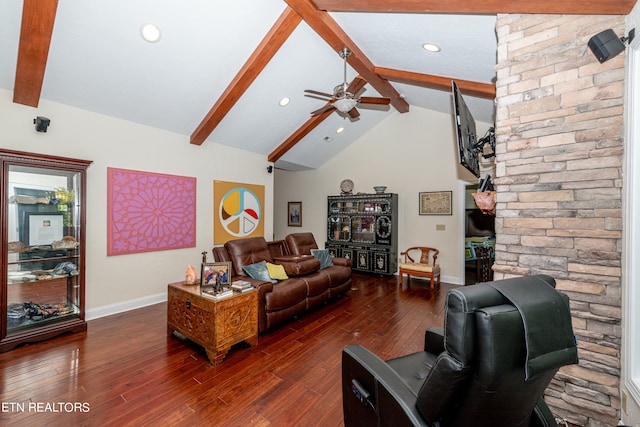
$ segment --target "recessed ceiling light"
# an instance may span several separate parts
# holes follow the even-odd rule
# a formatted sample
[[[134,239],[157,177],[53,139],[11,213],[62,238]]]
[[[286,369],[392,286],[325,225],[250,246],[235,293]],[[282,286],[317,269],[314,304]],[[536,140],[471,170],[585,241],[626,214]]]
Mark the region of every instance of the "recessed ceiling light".
[[[154,24],[145,24],[140,28],[142,38],[147,41],[152,43],[156,42],[160,39],[161,33],[159,28]]]
[[[343,132],[344,131],[344,127],[339,127],[336,131],[337,134],[339,134]]]
[[[440,47],[434,44],[430,43],[425,43],[422,45],[423,49],[424,49],[431,52],[440,52]]]
[[[290,98],[288,97],[283,97],[279,102],[279,104],[282,108],[290,103]]]
[[[328,136],[325,136],[324,139],[325,142],[331,142],[332,140],[332,138]]]

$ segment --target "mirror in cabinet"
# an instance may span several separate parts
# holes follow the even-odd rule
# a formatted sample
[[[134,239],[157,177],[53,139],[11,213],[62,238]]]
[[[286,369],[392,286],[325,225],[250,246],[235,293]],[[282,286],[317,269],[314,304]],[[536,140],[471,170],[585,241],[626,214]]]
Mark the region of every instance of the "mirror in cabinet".
[[[2,271],[3,282],[2,303],[3,312],[0,351],[7,351],[24,342],[46,339],[66,331],[76,332],[86,330],[84,315],[84,269],[85,265],[84,244],[86,167],[92,162],[66,158],[0,150],[2,162],[2,183],[1,187],[3,204],[2,250],[3,254]]]
[[[352,241],[360,243],[373,243],[375,240],[375,216],[354,216],[352,219]]]
[[[328,224],[328,241],[349,241],[351,237],[351,218],[348,216],[333,215],[329,217]]]

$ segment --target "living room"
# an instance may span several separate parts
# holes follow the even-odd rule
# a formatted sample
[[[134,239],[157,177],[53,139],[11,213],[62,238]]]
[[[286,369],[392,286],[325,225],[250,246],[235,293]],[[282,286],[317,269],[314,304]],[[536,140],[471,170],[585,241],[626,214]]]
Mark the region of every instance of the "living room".
[[[42,134],[33,131],[34,109],[13,103],[11,91],[1,90],[2,148],[94,160],[88,171],[87,204],[87,318],[96,319],[115,313],[165,301],[167,283],[182,280],[186,265],[199,262],[203,250],[210,250],[213,233],[211,214],[213,203],[213,181],[217,179],[265,185],[265,237],[278,239],[293,231],[312,231],[321,246],[326,232],[326,196],[338,194],[340,180],[347,178],[354,180],[356,192],[371,192],[374,185],[386,185],[389,192],[399,193],[401,212],[399,248],[427,242],[440,249],[444,283],[460,284],[463,259],[461,249],[462,187],[471,180],[457,165],[451,116],[413,107],[410,114],[394,114],[318,170],[299,172],[276,171],[269,175],[265,156],[211,142],[198,147],[187,144],[185,136],[41,99],[39,108],[53,119],[49,132]],[[195,177],[197,181],[197,218],[197,242],[195,248],[112,257],[107,256],[106,171],[109,167],[150,171]],[[589,362],[584,371],[571,374],[586,377],[591,385],[569,397],[556,388],[550,394],[565,411],[579,413],[582,408],[592,422],[604,424],[617,418],[622,405],[620,368],[624,357],[620,346],[623,302],[619,273],[596,274],[596,284],[618,283],[613,286],[575,288],[585,282],[592,283],[591,272],[580,271],[579,279],[569,279],[571,266],[558,270],[566,291],[582,294],[576,320],[585,337],[582,357]],[[418,192],[453,190],[453,212],[451,216],[427,217],[418,215]],[[497,132],[502,137],[498,159],[498,177],[509,177],[506,161],[530,141],[509,143],[510,118],[499,114]],[[620,77],[625,64],[622,56],[602,65],[589,56],[584,43],[578,55],[583,67],[609,69],[618,76],[614,99],[621,99],[623,92]],[[502,226],[509,229],[543,227],[542,220],[534,226],[514,223],[506,206],[516,192],[529,193],[524,187],[509,189],[505,178],[502,195],[498,198]],[[585,40],[599,29],[614,27],[621,34],[624,30],[624,17],[615,19],[592,17],[587,30],[573,29]],[[502,249],[502,270],[496,271],[504,276],[532,271],[532,267],[513,259],[505,245]],[[596,230],[607,247],[620,258],[621,237],[607,237],[617,230],[610,214],[607,224]],[[287,203],[291,201],[302,201],[302,228],[287,227]],[[612,191],[602,196],[602,204],[619,208],[621,196]],[[498,94],[498,109],[511,105],[504,92]],[[607,301],[591,312],[583,306],[594,301]],[[591,404],[595,399],[604,409],[591,413]],[[607,312],[606,320],[601,324],[594,319],[603,311]],[[603,91],[610,91],[611,79],[599,85]],[[534,265],[533,270],[550,270],[548,265]],[[625,403],[632,416],[632,394]],[[613,326],[604,333],[600,328],[603,323]],[[576,79],[559,73],[558,79]],[[599,105],[598,110],[608,110],[614,107]],[[531,249],[528,260],[538,255]],[[607,389],[606,397],[595,392]],[[603,333],[601,340],[591,334]],[[552,120],[542,115],[538,121]],[[488,128],[489,124],[481,123],[479,128]],[[575,27],[585,24],[576,19]],[[637,20],[637,5],[632,19]],[[436,225],[444,225],[444,230],[437,230]],[[620,109],[616,117],[622,123]],[[587,323],[597,324],[593,330]],[[618,132],[618,141],[625,138]]]

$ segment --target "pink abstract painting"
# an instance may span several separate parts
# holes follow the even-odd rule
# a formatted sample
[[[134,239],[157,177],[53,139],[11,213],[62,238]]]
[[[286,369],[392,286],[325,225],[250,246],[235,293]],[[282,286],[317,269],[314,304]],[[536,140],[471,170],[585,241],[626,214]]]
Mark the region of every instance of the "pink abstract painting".
[[[196,246],[196,178],[111,168],[107,168],[108,180],[108,245],[107,256],[192,247]]]

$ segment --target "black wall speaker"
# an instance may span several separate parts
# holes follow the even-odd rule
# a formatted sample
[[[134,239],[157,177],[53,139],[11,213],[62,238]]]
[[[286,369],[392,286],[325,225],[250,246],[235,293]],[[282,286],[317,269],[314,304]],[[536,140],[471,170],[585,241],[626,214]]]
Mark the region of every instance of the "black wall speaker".
[[[600,63],[602,63],[613,57],[621,52],[625,49],[625,45],[621,38],[617,36],[611,28],[595,35],[589,40],[588,45],[590,49],[596,57]]]
[[[41,116],[37,116],[33,121],[34,125],[35,123],[35,128],[37,132],[47,132],[47,129],[50,124],[50,119]]]

